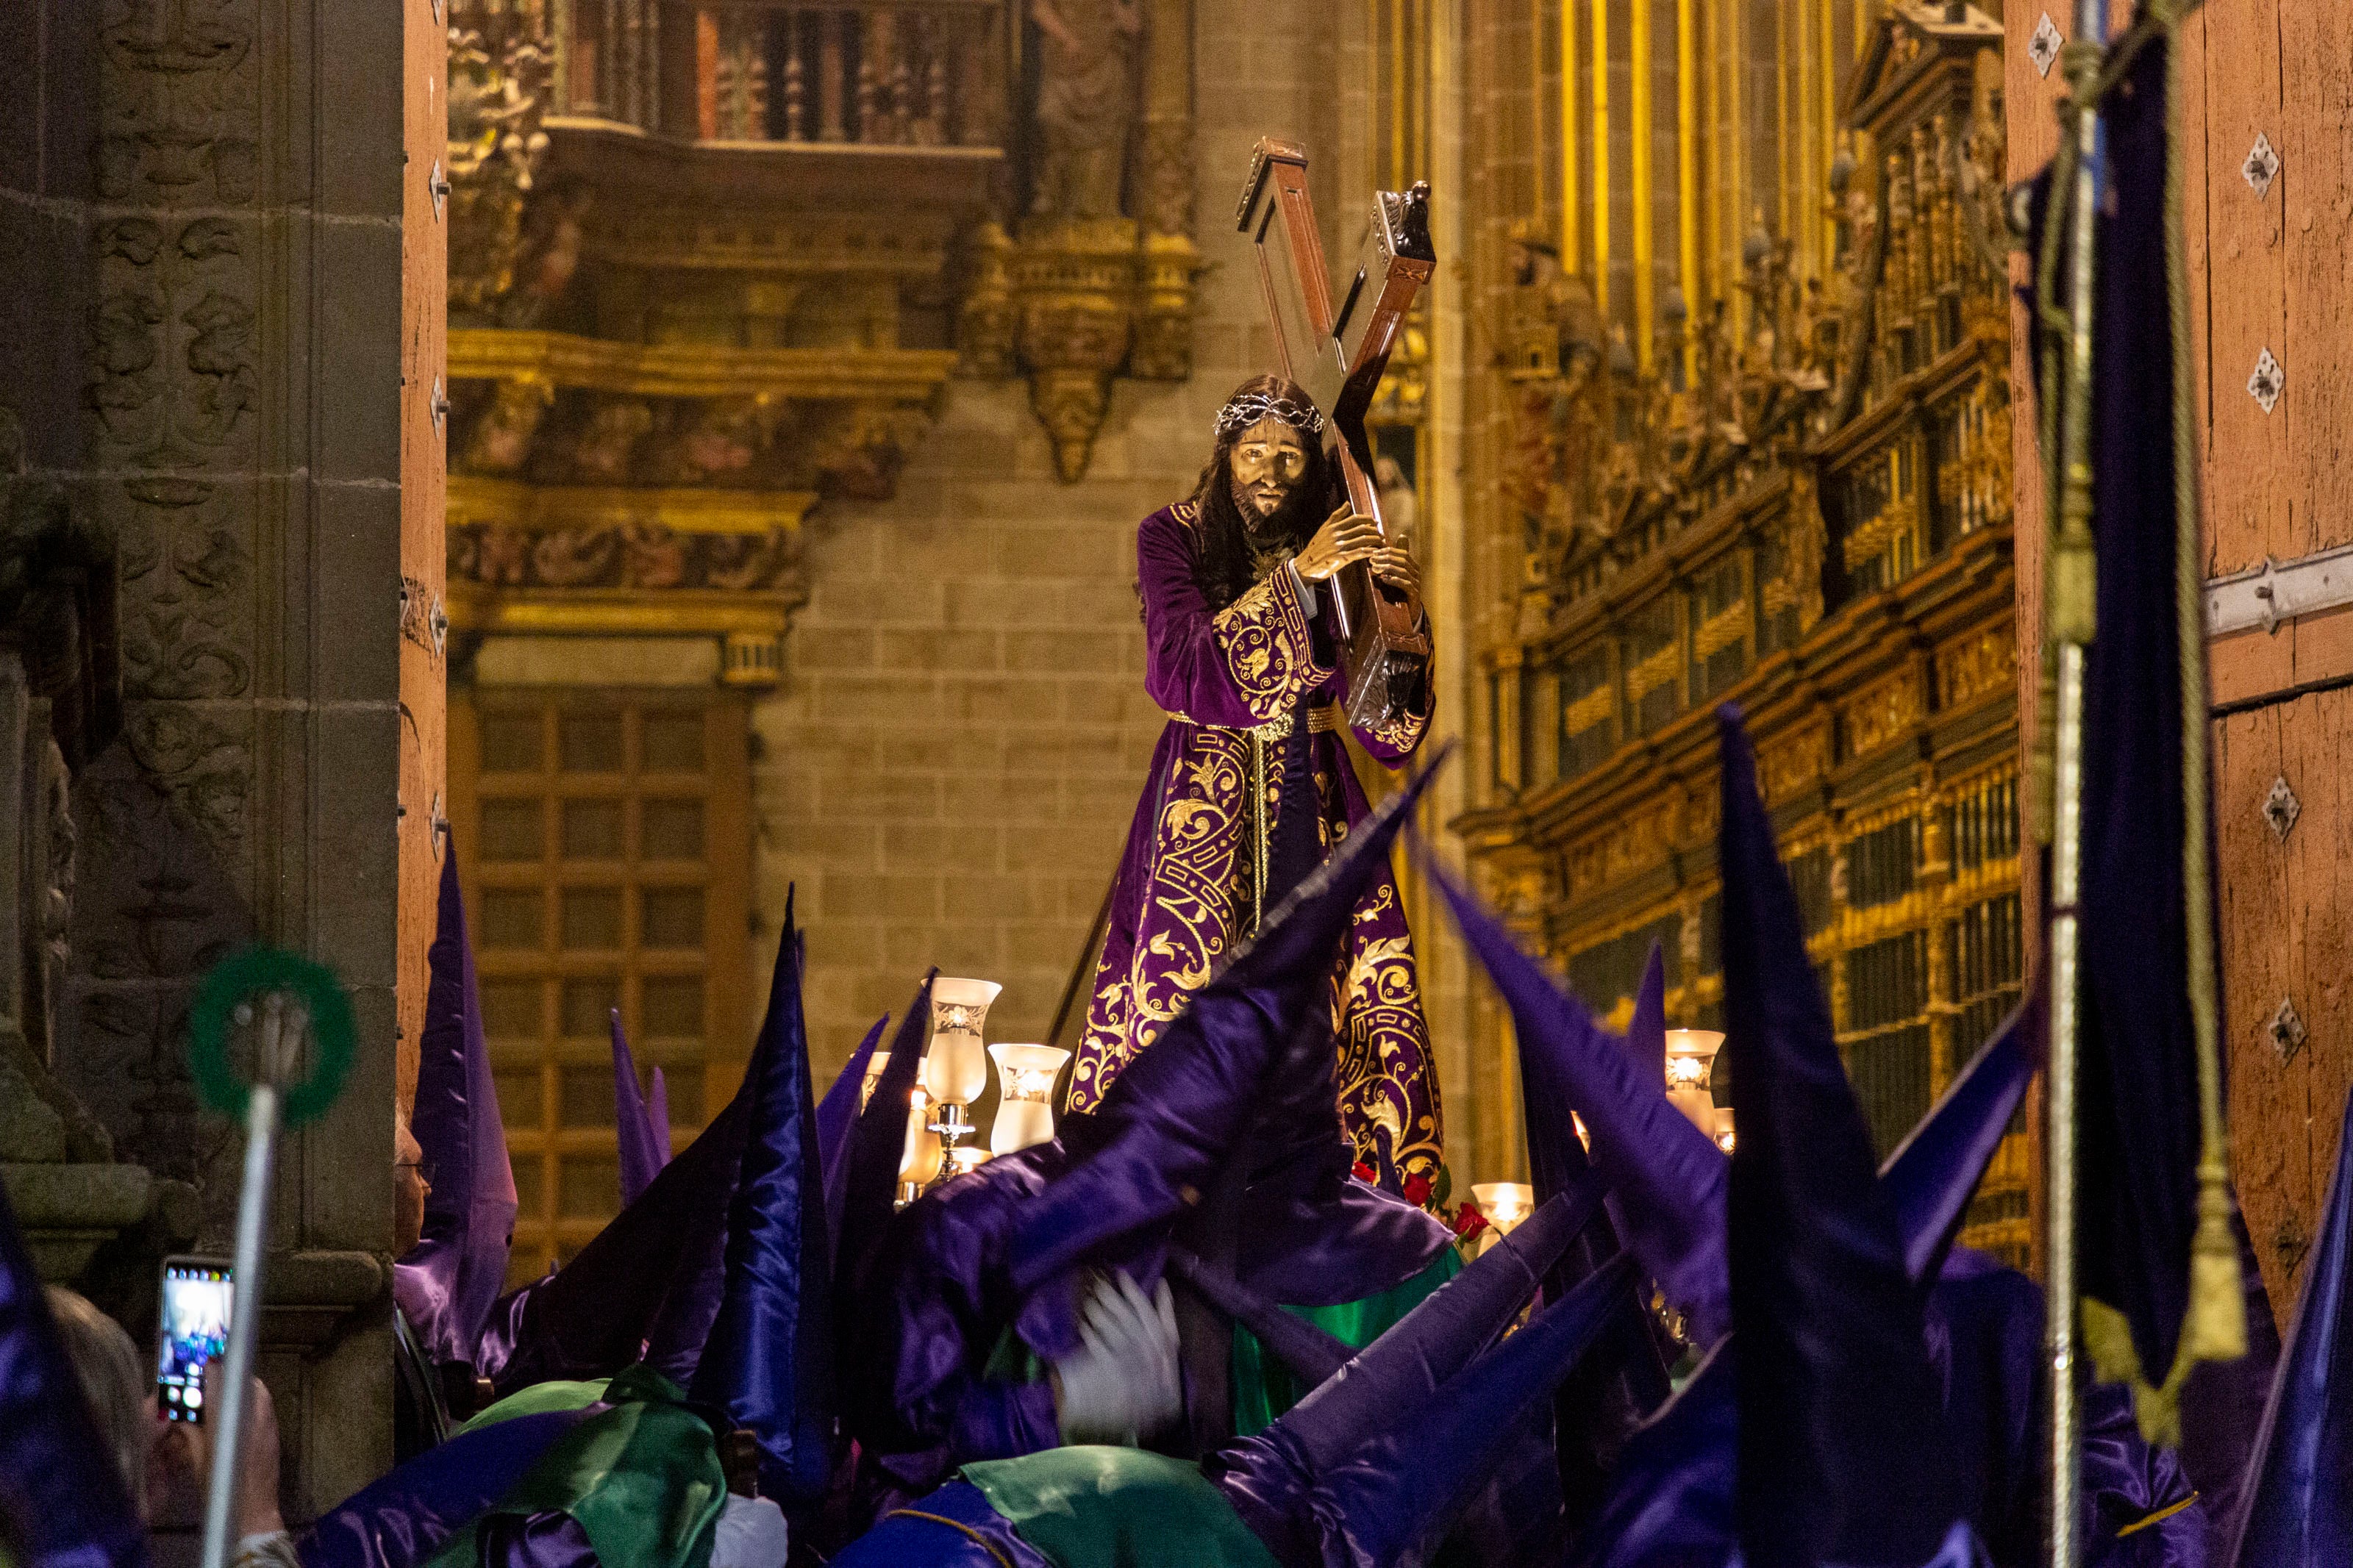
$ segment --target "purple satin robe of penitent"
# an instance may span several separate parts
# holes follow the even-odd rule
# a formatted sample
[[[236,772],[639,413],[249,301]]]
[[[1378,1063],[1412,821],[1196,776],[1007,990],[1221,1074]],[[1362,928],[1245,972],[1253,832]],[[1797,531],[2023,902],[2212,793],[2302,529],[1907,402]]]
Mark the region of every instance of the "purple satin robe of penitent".
[[[1414,1204],[1352,1179],[1325,1074],[1323,1093],[1271,1091],[1269,1076],[1310,1077],[1287,1053],[1315,1044],[1318,1066],[1331,1059],[1321,988],[1370,880],[1387,877],[1387,848],[1421,786],[1419,779],[1385,805],[1246,953],[1197,994],[1154,1054],[1118,1083],[1095,1112],[1066,1117],[1059,1137],[955,1178],[893,1218],[884,1192],[858,1195],[896,1169],[906,1089],[920,1031],[898,1045],[858,1129],[867,1161],[853,1170],[840,1249],[848,1300],[840,1314],[848,1417],[886,1493],[922,1496],[964,1462],[1031,1453],[1059,1442],[1050,1385],[1008,1374],[994,1363],[1000,1342],[1051,1359],[1075,1345],[1069,1273],[1081,1265],[1119,1264],[1149,1279],[1176,1219],[1231,1161],[1251,1174],[1233,1268],[1242,1285],[1275,1301],[1323,1307],[1386,1291],[1426,1269],[1451,1241],[1445,1226]]]
[[[1189,996],[1220,970],[1261,915],[1252,889],[1265,882],[1278,811],[1293,725],[1305,721],[1319,809],[1317,845],[1326,852],[1366,816],[1367,803],[1337,731],[1345,676],[1307,603],[1314,595],[1287,566],[1280,566],[1227,607],[1212,609],[1195,579],[1200,516],[1189,501],[1155,511],[1138,529],[1138,581],[1147,636],[1146,690],[1171,717],[1155,749],[1118,871],[1084,1034],[1074,1058],[1071,1108],[1092,1110],[1127,1065],[1165,1031]],[[1394,1191],[1416,1176],[1434,1180],[1440,1158],[1440,1105],[1411,942],[1394,878],[1384,871],[1365,893],[1334,982],[1341,1117],[1360,1160]],[[1366,752],[1394,768],[1419,747],[1430,718],[1425,710],[1356,734]],[[1252,811],[1252,788],[1263,789],[1264,810]]]

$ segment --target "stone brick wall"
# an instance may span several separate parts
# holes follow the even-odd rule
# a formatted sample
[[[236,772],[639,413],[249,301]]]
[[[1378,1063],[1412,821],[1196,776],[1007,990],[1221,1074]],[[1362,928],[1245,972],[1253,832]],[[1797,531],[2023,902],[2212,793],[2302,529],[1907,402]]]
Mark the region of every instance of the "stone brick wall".
[[[1206,259],[1189,384],[1115,383],[1110,415],[1083,481],[1061,485],[1021,384],[955,383],[886,505],[829,505],[812,525],[809,604],[795,617],[780,689],[756,710],[757,973],[765,976],[786,882],[797,882],[809,940],[807,984],[814,1063],[822,1086],[877,1016],[903,1009],[924,966],[1003,982],[989,1036],[1004,1041],[1043,1037],[1109,881],[1164,718],[1143,692],[1143,634],[1133,586],[1134,527],[1150,511],[1188,493],[1208,452],[1213,413],[1237,382],[1272,367],[1252,258],[1227,217],[1258,136],[1281,133],[1335,151],[1317,191],[1325,219],[1363,193],[1338,189],[1337,37],[1326,9],[1301,1],[1200,0],[1196,8],[1198,240]]]

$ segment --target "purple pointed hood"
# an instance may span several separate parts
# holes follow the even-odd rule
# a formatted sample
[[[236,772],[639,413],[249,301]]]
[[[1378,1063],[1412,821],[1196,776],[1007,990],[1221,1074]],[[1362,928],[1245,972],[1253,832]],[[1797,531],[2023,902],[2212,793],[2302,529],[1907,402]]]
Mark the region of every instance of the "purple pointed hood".
[[[2219,1568],[2313,1568],[2353,1563],[2353,1101],[2348,1101],[2327,1198],[2315,1242],[2305,1261],[2305,1278],[2239,1501],[2231,1551]]]
[[[1388,861],[1390,848],[1443,756],[1383,803],[1267,920],[1259,935],[1215,978],[1197,992],[1155,1043],[1126,1066],[1094,1113],[1091,1152],[1030,1204],[1005,1254],[1011,1288],[1023,1297],[1116,1240],[1172,1222],[1188,1205],[1185,1194],[1207,1192],[1249,1123],[1264,1074],[1334,974],[1338,950],[1362,893]]]
[[[927,970],[895,1035],[873,1093],[854,1118],[842,1163],[844,1173],[839,1227],[836,1235],[835,1276],[846,1307],[849,1294],[862,1286],[893,1215],[913,1095],[918,1080],[931,1017],[931,987],[938,971]]]
[[[1647,1079],[1664,1085],[1666,1053],[1665,984],[1662,946],[1654,939],[1650,951],[1625,1038],[1626,1047]]]
[[[1925,1346],[1921,1304],[1907,1274],[1892,1198],[1879,1184],[1867,1130],[1834,1041],[1831,1018],[1805,947],[1802,921],[1756,783],[1754,757],[1736,709],[1718,710],[1722,781],[1719,839],[1727,1037],[1740,1136],[1732,1161],[1727,1208],[1738,1415],[1737,1535],[1749,1568],[1810,1568],[1825,1560],[1888,1564],[1926,1563],[1938,1552],[1960,1511],[1942,1463],[1942,1407]]]
[[[526,1415],[467,1431],[385,1474],[319,1518],[296,1542],[296,1554],[303,1568],[420,1568],[455,1535],[496,1504],[560,1438],[598,1408],[591,1407]]]
[[[638,1359],[676,1290],[690,1286],[714,1237],[723,1237],[727,1205],[748,1124],[748,1097],[740,1093],[697,1139],[659,1172],[646,1190],[562,1268],[500,1299],[481,1342],[477,1372],[491,1378],[500,1396],[542,1380],[608,1376]]]
[[[648,1095],[647,1114],[658,1159],[656,1169],[669,1162],[673,1155],[669,1100],[665,1077],[661,1066],[656,1065],[650,1073],[650,1088]]]
[[[1664,1097],[1662,1025],[1658,1072],[1603,1031],[1588,1013],[1523,952],[1499,921],[1430,856],[1423,866],[1456,916],[1465,941],[1513,1012],[1530,1106],[1575,1107],[1592,1139],[1592,1163],[1609,1186],[1627,1245],[1644,1268],[1694,1321],[1702,1342],[1713,1342],[1729,1323],[1725,1221],[1729,1167],[1720,1150]],[[1546,1149],[1552,1163],[1567,1162],[1579,1148],[1564,1115],[1553,1115],[1554,1126],[1529,1131],[1532,1158]]]
[[[92,1421],[39,1279],[0,1184],[0,1517],[15,1529],[22,1568],[146,1568],[147,1537],[111,1452]]]
[[[1396,1410],[1343,1462],[1318,1479],[1309,1501],[1323,1539],[1322,1561],[1331,1568],[1420,1568],[1433,1560],[1443,1539],[1484,1483],[1530,1440],[1530,1424],[1633,1293],[1635,1275],[1631,1258],[1623,1255],[1605,1264],[1434,1393]],[[1528,1535],[1542,1537],[1543,1521],[1521,1521]]]
[[[697,1401],[724,1408],[734,1425],[752,1431],[758,1446],[761,1492],[789,1507],[807,1508],[822,1498],[829,1474],[833,1384],[830,1259],[801,992],[803,949],[789,895],[765,1016],[750,1070],[751,1118],[729,1219],[725,1293],[694,1377],[691,1394]]]
[[[829,1235],[839,1249],[849,1188],[852,1142],[859,1121],[863,1081],[875,1049],[890,1020],[887,1013],[873,1024],[818,1105],[816,1112],[816,1134],[823,1173]]]
[[[428,986],[419,1041],[419,1067],[409,1127],[433,1173],[420,1240],[395,1267],[395,1294],[427,1354],[438,1363],[473,1362],[479,1340],[504,1283],[517,1202],[484,1037],[453,841],[445,843],[436,936],[428,950]]]
[[[1283,1310],[1277,1302],[1179,1247],[1167,1253],[1167,1270],[1228,1319],[1250,1331],[1300,1384],[1313,1388],[1336,1373],[1355,1353],[1350,1346],[1303,1319]]]
[[[2011,1124],[2038,1064],[2046,1023],[2038,988],[2009,1017],[1949,1086],[1944,1097],[1883,1164],[1879,1180],[1894,1205],[1907,1271],[1916,1285],[1933,1281],[1978,1184]]]
[[[1318,1482],[1401,1410],[1414,1410],[1506,1329],[1576,1237],[1599,1212],[1599,1184],[1589,1178],[1581,1187],[1543,1204],[1510,1234],[1503,1237],[1259,1434],[1229,1442],[1205,1462],[1205,1470],[1263,1541],[1286,1563],[1314,1558],[1304,1544],[1314,1536],[1308,1498]]]
[[[1567,1247],[1599,1212],[1599,1185],[1589,1178],[1578,1189],[1543,1204],[1523,1222],[1261,1433],[1229,1443],[1208,1461],[1204,1469],[1258,1535],[1285,1563],[1328,1561],[1328,1523],[1315,1502],[1324,1479],[1402,1417],[1410,1422],[1426,1411],[1432,1398],[1508,1327]],[[1373,1468],[1388,1469],[1391,1457],[1383,1455]]]
[[[640,1089],[633,1059],[617,1008],[608,1013],[615,1088],[617,1140],[618,1148],[620,1193],[624,1208],[644,1192],[667,1159],[667,1150],[656,1142],[652,1113]]]

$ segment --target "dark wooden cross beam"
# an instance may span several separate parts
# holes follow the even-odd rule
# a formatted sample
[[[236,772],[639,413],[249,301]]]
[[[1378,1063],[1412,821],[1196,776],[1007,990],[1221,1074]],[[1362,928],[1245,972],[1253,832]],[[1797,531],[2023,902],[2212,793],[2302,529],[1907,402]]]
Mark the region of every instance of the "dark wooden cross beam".
[[[1297,145],[1268,137],[1257,144],[1237,224],[1253,240],[1282,374],[1308,392],[1326,416],[1326,444],[1354,510],[1383,525],[1366,418],[1411,303],[1432,272],[1435,259],[1428,234],[1427,185],[1419,183],[1406,193],[1377,192],[1355,271],[1336,305],[1306,180],[1307,154]],[[1351,723],[1369,728],[1415,708],[1426,694],[1431,647],[1419,598],[1377,581],[1367,563],[1356,563],[1333,579],[1335,616],[1347,681],[1346,713]]]

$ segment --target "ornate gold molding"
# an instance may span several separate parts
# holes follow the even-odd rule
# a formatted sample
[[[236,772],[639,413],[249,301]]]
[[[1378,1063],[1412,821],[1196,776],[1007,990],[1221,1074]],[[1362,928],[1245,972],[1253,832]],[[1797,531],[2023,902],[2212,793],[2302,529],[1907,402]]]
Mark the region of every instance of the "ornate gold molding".
[[[452,530],[480,524],[513,526],[527,531],[596,530],[649,524],[681,533],[765,534],[775,529],[797,530],[819,498],[813,492],[617,487],[543,487],[515,480],[452,474],[448,482],[447,521]]]
[[[554,590],[505,589],[454,581],[449,591],[453,626],[461,631],[480,634],[593,636],[711,636],[721,642],[721,679],[730,685],[773,685],[781,674],[780,641],[790,621],[787,603],[728,593],[599,588]]]
[[[644,397],[715,398],[765,395],[815,400],[858,398],[916,402],[928,398],[947,382],[958,358],[953,352],[902,349],[761,348],[620,342],[555,331],[453,327],[448,333],[448,374],[453,380],[522,381]]]

